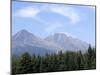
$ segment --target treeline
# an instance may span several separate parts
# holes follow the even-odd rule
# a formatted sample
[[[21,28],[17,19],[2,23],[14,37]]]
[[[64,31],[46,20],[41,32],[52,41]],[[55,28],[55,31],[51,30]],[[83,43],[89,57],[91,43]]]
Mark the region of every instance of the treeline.
[[[12,75],[19,74],[35,73],[48,72],[52,72],[63,71],[67,71],[80,70],[84,70],[95,69],[96,67],[96,52],[95,48],[91,48],[91,47],[90,45],[86,53],[82,53],[81,51],[77,52],[72,52],[68,51],[63,53],[61,51],[57,54],[53,54],[51,55],[47,54],[44,56],[37,56],[33,55],[35,54],[31,55],[28,53],[27,52],[23,54],[19,57],[18,58],[16,57],[12,57]]]

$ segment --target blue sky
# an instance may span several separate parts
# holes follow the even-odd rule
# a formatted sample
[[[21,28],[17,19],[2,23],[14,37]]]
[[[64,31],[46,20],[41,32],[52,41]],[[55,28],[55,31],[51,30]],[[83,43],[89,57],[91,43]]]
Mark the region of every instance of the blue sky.
[[[91,44],[94,45],[95,43],[95,7],[93,6],[84,6],[76,5],[60,4],[54,4],[42,3],[26,2],[14,2],[13,0],[12,5],[12,33],[13,35],[19,31],[23,29],[25,29],[34,34],[43,38],[47,37],[47,36],[57,32],[62,32],[75,37],[79,38],[81,40],[86,41],[86,42]]]

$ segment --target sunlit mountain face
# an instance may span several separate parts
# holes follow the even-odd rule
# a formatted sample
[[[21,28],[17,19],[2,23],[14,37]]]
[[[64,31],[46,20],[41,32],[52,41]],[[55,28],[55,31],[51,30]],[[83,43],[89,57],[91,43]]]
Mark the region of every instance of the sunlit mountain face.
[[[12,41],[12,53],[18,55],[19,55],[25,52],[29,52],[31,54],[41,55],[45,55],[47,53],[49,54],[54,53],[58,53],[60,51],[64,52],[67,51],[73,51],[75,52],[81,50],[82,52],[86,52],[86,51],[88,48],[89,44],[86,44],[88,43],[82,41],[78,39],[68,35],[64,33],[58,32],[59,33],[55,33],[51,35],[50,35],[44,39],[37,36],[31,33],[26,30],[22,30],[18,32],[13,36]]]

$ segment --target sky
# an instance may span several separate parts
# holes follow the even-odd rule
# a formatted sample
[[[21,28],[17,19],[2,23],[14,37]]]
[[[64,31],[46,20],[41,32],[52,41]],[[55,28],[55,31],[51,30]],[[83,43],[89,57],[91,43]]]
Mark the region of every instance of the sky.
[[[95,7],[93,6],[86,6],[78,5],[62,4],[58,4],[44,3],[28,2],[19,2],[13,1],[12,4],[12,35],[13,35],[23,29],[25,29],[30,32],[42,38],[44,38],[50,35],[55,33],[62,32],[74,37],[76,37],[81,40],[93,45],[95,45]]]

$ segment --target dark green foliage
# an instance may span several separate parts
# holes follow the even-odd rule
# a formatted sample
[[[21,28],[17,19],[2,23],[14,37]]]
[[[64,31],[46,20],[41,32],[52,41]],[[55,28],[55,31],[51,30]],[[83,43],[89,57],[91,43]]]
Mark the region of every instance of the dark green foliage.
[[[88,49],[88,55],[87,53],[88,57],[88,67],[89,69],[97,67],[96,66],[96,64],[95,66],[96,62],[96,58],[95,60],[96,56],[95,48],[92,49],[90,45]],[[93,67],[93,65],[94,65],[94,66]]]
[[[11,69],[14,69],[14,71],[12,71],[13,74],[15,70],[16,73],[17,74],[18,73],[19,74],[26,73],[24,74],[29,73],[31,73],[32,69],[32,62],[30,54],[26,53],[24,53],[21,57],[12,63],[12,65],[15,67]],[[18,63],[15,63],[16,62]],[[14,64],[15,64],[15,65],[14,66]]]
[[[22,54],[22,56],[15,58],[17,57],[13,57],[12,60],[12,73],[13,75],[17,74],[21,74],[34,73],[49,72],[65,71],[81,70],[94,69],[96,68],[96,52],[95,48],[91,48],[91,47],[90,45],[86,53],[82,53],[81,51],[75,52],[73,52],[67,51],[63,53],[61,50],[59,53],[55,54],[51,54],[51,55],[46,53],[45,56],[35,56],[35,55],[34,53],[31,57],[30,54],[26,53]]]
[[[31,73],[32,69],[32,63],[31,65],[32,61],[31,63],[31,57],[28,53],[24,53],[21,57],[20,61],[19,62],[20,66],[19,70],[20,68],[20,73]]]

